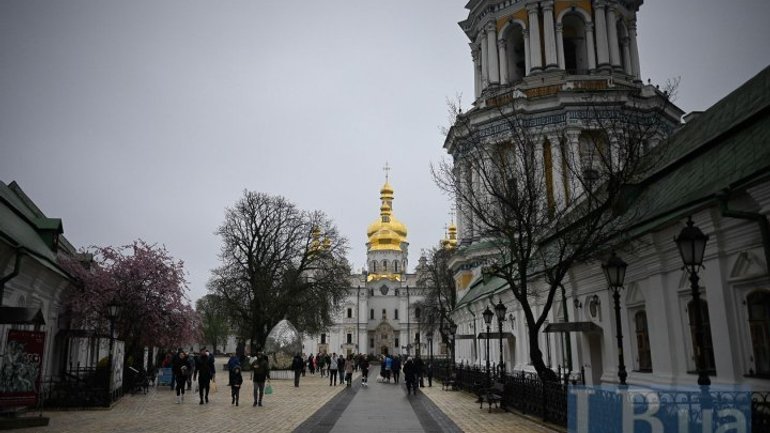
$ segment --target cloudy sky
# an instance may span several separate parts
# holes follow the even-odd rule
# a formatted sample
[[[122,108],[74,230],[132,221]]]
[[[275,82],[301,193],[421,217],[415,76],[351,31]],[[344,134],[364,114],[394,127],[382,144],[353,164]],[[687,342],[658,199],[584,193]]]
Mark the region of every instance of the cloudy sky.
[[[462,94],[467,105],[473,93],[472,61],[466,38],[456,23],[466,17],[465,0],[310,1],[76,0],[63,1],[3,0],[0,4],[0,181],[17,181],[49,216],[63,218],[66,237],[77,246],[126,244],[137,238],[165,245],[175,257],[185,260],[192,299],[203,296],[210,269],[216,266],[219,241],[213,232],[223,219],[225,207],[234,203],[246,189],[286,196],[302,208],[324,210],[351,242],[350,260],[358,270],[365,261],[365,229],[378,215],[378,191],[384,180],[383,165],[388,161],[395,193],[394,212],[409,228],[411,262],[441,238],[451,205],[430,180],[430,164],[443,158],[441,127],[447,124],[446,99]],[[677,103],[685,111],[706,109],[770,63],[770,33],[766,21],[770,13],[770,0],[647,0],[637,18],[643,79],[662,84],[670,77],[682,77]]]

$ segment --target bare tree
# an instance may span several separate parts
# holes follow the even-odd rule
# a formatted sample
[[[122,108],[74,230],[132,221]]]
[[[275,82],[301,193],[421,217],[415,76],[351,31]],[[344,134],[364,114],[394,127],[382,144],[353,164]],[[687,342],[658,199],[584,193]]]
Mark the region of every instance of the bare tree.
[[[226,210],[225,221],[216,232],[222,239],[220,258],[223,265],[213,271],[208,287],[210,292],[220,295],[237,326],[240,335],[250,339],[253,351],[262,347],[269,332],[278,321],[287,318],[302,332],[317,333],[330,325],[338,303],[348,288],[349,265],[346,259],[347,242],[323,213],[302,211],[284,198],[244,190],[244,195],[233,207]]]
[[[555,294],[574,264],[594,259],[606,251],[611,242],[622,234],[624,224],[631,216],[626,211],[636,184],[650,174],[666,154],[665,138],[677,124],[676,115],[678,109],[669,104],[666,91],[644,95],[640,89],[619,93],[590,93],[578,108],[572,107],[577,127],[560,123],[540,126],[526,110],[527,103],[511,94],[487,102],[487,109],[463,114],[455,105],[449,107],[454,113],[454,124],[447,132],[447,146],[455,160],[442,162],[432,169],[434,180],[440,188],[454,197],[465,224],[461,236],[485,246],[488,252],[483,259],[483,274],[504,280],[523,311],[526,320],[531,361],[542,380],[553,380],[556,376],[544,363],[538,336],[553,304]],[[535,305],[542,307],[536,315]]]
[[[450,335],[449,328],[454,322],[451,315],[456,306],[457,298],[453,275],[449,265],[449,260],[452,254],[452,249],[444,247],[436,247],[428,251],[427,260],[418,267],[418,285],[424,289],[424,299],[413,303],[412,310],[420,309],[421,325],[424,330],[429,333],[439,331],[444,342],[450,342]]]

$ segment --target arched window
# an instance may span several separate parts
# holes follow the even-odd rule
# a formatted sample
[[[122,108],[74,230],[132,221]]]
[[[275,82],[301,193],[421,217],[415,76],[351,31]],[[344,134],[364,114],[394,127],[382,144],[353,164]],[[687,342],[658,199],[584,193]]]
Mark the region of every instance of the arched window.
[[[421,309],[420,308],[416,308],[415,311],[415,317],[416,319],[420,319],[421,311]]]
[[[754,360],[755,374],[760,375],[770,375],[770,292],[763,291],[753,293],[747,297],[747,301],[749,317],[749,323]]]
[[[646,313],[643,309],[634,315],[634,319],[636,331],[637,355],[638,371],[647,372],[652,372],[651,353],[649,338],[649,334]]]
[[[397,261],[394,261],[393,263],[394,269],[394,273],[398,273],[399,271],[399,265]]]
[[[525,51],[524,44],[523,30],[520,24],[516,23],[512,23],[505,31],[502,38],[505,42],[507,77],[507,82],[514,84],[522,80],[526,73]]]
[[[588,58],[588,51],[586,41],[586,27],[583,19],[578,13],[569,13],[562,18],[562,35],[563,40],[565,69],[570,74],[578,74],[583,75],[587,74],[589,69]]]
[[[388,262],[387,260],[383,260],[382,263],[382,270],[383,272],[387,272],[388,270]]]
[[[704,337],[704,346],[702,349],[705,353],[705,369],[712,374],[715,374],[715,366],[714,353],[710,327],[710,322],[707,303],[706,301],[700,300],[700,306],[703,329]],[[694,308],[694,302],[690,301],[688,304],[688,313],[691,335],[691,340],[693,344],[693,359],[696,360],[696,366],[697,364],[697,344],[695,328]]]
[[[374,314],[374,309],[372,309],[374,308],[370,309],[370,320],[374,320],[375,319]]]
[[[377,271],[377,265],[376,261],[372,261],[371,264],[371,271],[372,273],[376,273]]]

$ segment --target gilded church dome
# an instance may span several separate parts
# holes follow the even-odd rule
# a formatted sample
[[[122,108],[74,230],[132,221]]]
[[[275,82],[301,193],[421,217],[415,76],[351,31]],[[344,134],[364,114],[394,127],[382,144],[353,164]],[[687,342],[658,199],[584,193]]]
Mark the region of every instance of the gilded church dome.
[[[392,215],[392,203],[394,196],[394,190],[387,181],[380,190],[381,205],[380,210],[380,217],[367,227],[368,246],[370,250],[389,250],[400,251],[402,242],[407,242],[407,227]]]

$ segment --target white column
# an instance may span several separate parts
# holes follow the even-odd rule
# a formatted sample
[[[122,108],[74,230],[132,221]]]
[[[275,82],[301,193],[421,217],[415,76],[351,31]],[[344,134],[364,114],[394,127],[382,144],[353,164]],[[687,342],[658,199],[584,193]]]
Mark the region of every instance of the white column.
[[[604,67],[609,66],[609,58],[607,34],[605,3],[602,1],[597,1],[594,6],[595,10],[596,40],[596,47],[598,67]]]
[[[487,52],[488,52],[485,33],[482,33],[479,43],[481,50],[481,72],[482,90],[486,88],[489,84],[488,74],[489,75],[488,69],[489,69]]]
[[[639,55],[637,41],[637,32],[636,21],[634,20],[630,22],[628,29],[630,44],[631,57],[631,61],[633,74],[637,80],[641,80],[641,75],[639,59]]]
[[[566,69],[564,53],[563,40],[563,25],[559,22],[556,26],[556,39],[557,47],[558,67],[563,70]]]
[[[509,83],[508,70],[508,63],[506,47],[506,39],[498,39],[497,43],[499,55],[498,54],[499,59],[500,79],[501,84],[505,85]]]
[[[619,47],[619,42],[617,30],[617,22],[615,10],[615,5],[608,5],[606,15],[607,13],[607,22],[608,40],[610,55],[610,63],[615,68],[621,68],[621,63]]]
[[[496,24],[493,22],[489,22],[486,27],[487,46],[488,66],[488,80],[490,84],[496,84],[500,82],[500,75],[498,57]]]
[[[529,32],[526,28],[522,32],[524,42],[525,72],[525,76],[530,75],[531,65],[530,55]]]
[[[470,44],[471,48],[471,53],[473,61],[474,69],[474,89],[475,99],[478,99],[481,94],[482,87],[481,76],[480,53],[479,47],[475,44]]]
[[[543,16],[545,59],[545,64],[546,68],[553,69],[558,67],[557,52],[556,41],[554,35],[553,1],[546,1],[542,3],[543,11]]]
[[[568,129],[565,131],[566,141],[565,146],[567,162],[568,168],[569,166],[568,178],[571,200],[575,200],[575,198],[580,196],[584,192],[581,184],[577,176],[582,176],[582,170],[579,151],[579,143],[580,129],[576,128],[574,129]]]
[[[587,56],[588,64],[588,69],[592,70],[596,69],[596,54],[594,41],[593,22],[587,22],[585,26],[585,36],[588,58]]]
[[[530,47],[530,66],[532,71],[539,71],[542,67],[542,59],[540,39],[539,21],[538,12],[538,3],[527,5],[529,16]]]

